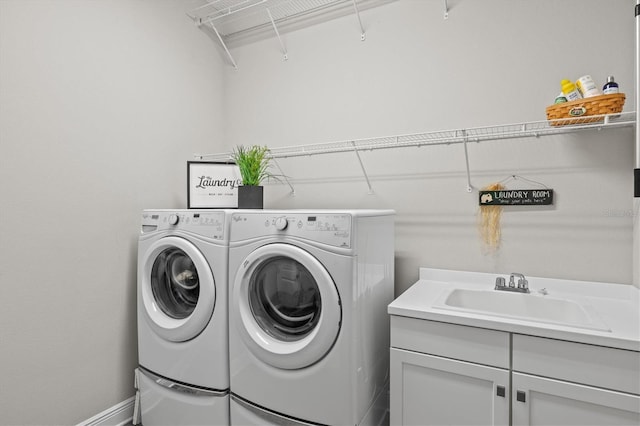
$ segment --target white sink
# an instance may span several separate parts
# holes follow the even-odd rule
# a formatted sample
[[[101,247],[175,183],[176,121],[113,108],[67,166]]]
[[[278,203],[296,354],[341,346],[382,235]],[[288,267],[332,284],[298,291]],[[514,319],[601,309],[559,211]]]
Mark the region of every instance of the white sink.
[[[437,309],[443,309],[524,320],[580,328],[604,331],[612,331],[602,321],[592,307],[570,300],[539,295],[491,290],[475,290],[460,288],[445,291],[433,307]]]

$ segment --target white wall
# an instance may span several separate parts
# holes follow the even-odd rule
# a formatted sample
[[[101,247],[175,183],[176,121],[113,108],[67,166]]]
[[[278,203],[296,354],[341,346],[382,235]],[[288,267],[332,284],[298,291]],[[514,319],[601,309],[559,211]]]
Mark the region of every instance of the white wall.
[[[449,2],[449,19],[443,20],[443,2],[434,0],[402,0],[361,13],[367,39],[362,43],[355,14],[282,36],[290,58],[284,62],[276,38],[232,49],[239,70],[227,66],[228,145],[261,143],[275,147],[540,120],[545,120],[545,109],[559,92],[559,80],[588,74],[601,83],[612,73],[628,95],[625,111],[634,111],[634,1],[566,0],[519,1],[499,0]],[[396,294],[416,281],[419,266],[506,273],[517,270],[528,275],[632,283],[632,180],[633,128],[530,139],[486,142],[469,146],[473,186],[479,188],[514,174],[541,182],[556,190],[556,202],[551,209],[509,208],[503,214],[503,246],[495,256],[483,253],[476,226],[477,192],[467,194],[463,149],[462,145],[362,152],[375,194],[370,195],[353,153],[279,160],[284,172],[291,177],[297,195],[291,196],[287,185],[275,184],[266,187],[266,207],[286,208],[327,207],[376,207],[397,209],[396,265]],[[511,188],[533,187],[521,180],[506,184]]]
[[[449,1],[450,17],[444,21],[441,0],[405,0],[361,13],[368,40],[361,42],[355,15],[284,35],[290,59],[284,63],[275,38],[232,49],[240,70],[222,64],[219,48],[184,17],[185,2],[166,0],[0,0],[0,359],[0,424],[74,424],[132,396],[132,370],[136,363],[135,287],[136,247],[140,209],[151,207],[185,207],[185,164],[195,152],[222,152],[237,144],[264,143],[272,147],[544,119],[544,108],[556,96],[559,80],[589,73],[600,82],[613,73],[626,93],[633,93],[633,0]],[[504,245],[497,257],[482,255],[476,231],[476,195],[466,193],[462,146],[362,153],[376,193],[369,195],[354,156],[345,155],[294,159],[281,162],[297,189],[293,198],[284,184],[267,186],[267,207],[390,207],[397,210],[397,293],[416,280],[419,266],[506,272],[517,269],[527,274],[622,282],[631,282],[631,208],[632,129],[517,141],[488,142],[470,146],[473,185],[479,187],[514,173],[543,182],[557,191],[557,202],[551,211],[511,210],[504,213]],[[583,44],[569,48],[577,34]],[[629,96],[625,110],[636,110]]]
[[[133,370],[137,362],[135,300],[137,236],[141,209],[154,207],[177,208],[186,206],[186,163],[196,151],[220,150],[223,129],[221,59],[215,47],[185,16],[184,2],[165,0],[1,0],[0,9],[0,233],[0,424],[75,424],[133,395]]]

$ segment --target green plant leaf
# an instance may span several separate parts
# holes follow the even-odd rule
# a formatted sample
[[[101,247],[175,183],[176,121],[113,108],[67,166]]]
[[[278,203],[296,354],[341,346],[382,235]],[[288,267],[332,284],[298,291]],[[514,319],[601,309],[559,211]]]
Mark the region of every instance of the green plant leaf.
[[[275,176],[269,172],[270,163],[269,150],[266,146],[255,145],[248,147],[241,145],[234,149],[232,156],[233,159],[238,166],[242,177],[243,185],[250,186],[259,186],[264,179],[275,178]]]

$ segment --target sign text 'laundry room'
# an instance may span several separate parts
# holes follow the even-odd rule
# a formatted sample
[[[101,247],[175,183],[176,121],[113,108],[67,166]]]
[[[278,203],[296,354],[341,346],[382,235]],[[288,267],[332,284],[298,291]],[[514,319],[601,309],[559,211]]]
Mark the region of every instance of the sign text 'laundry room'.
[[[481,191],[479,193],[479,202],[480,206],[487,205],[549,205],[553,204],[553,197],[554,193],[553,189],[520,189],[518,190]]]

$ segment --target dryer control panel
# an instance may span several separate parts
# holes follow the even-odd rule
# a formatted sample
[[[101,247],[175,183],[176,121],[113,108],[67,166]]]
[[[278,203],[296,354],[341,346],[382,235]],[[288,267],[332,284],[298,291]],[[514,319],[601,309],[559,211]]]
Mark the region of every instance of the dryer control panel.
[[[337,247],[351,248],[352,215],[345,213],[303,213],[281,212],[243,213],[238,212],[232,214],[231,226],[232,230],[230,238],[234,241],[240,241],[253,238],[279,235],[296,237]]]
[[[224,239],[225,235],[225,212],[219,211],[206,211],[184,210],[169,211],[161,210],[153,211],[145,210],[142,215],[142,234],[155,231],[180,230],[209,237],[218,240]]]

